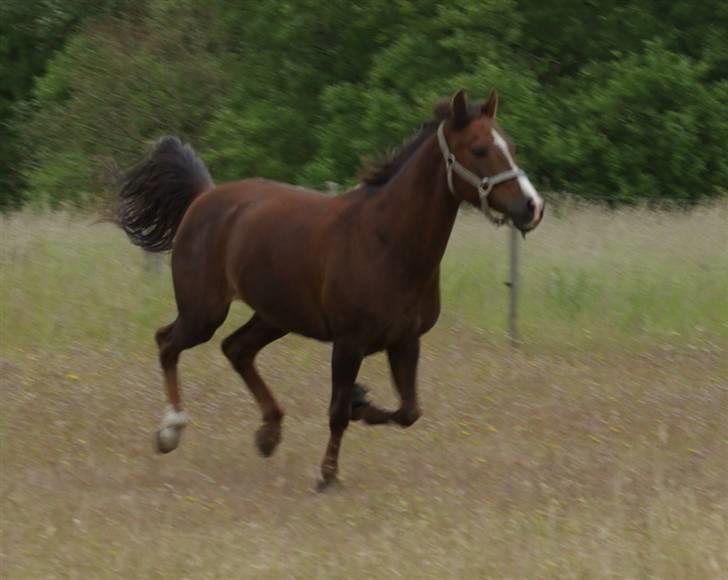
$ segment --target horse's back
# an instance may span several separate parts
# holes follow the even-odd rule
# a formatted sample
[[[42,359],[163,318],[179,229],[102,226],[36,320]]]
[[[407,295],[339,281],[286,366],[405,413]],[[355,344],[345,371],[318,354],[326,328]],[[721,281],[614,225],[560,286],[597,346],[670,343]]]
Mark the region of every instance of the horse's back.
[[[291,185],[259,178],[224,183],[201,194],[191,205],[184,217],[177,233],[176,245],[186,238],[198,236],[203,230],[219,230],[225,223],[233,221],[246,221],[247,225],[253,227],[262,222],[278,221],[278,225],[293,221],[311,222],[310,227],[314,228],[327,216],[333,216],[341,205],[336,198],[328,197],[319,192]]]
[[[325,204],[333,199],[318,191],[302,187],[263,178],[252,178],[228,182],[215,187],[205,194],[220,201],[224,200],[229,203],[243,203],[255,199],[277,204],[282,203]]]

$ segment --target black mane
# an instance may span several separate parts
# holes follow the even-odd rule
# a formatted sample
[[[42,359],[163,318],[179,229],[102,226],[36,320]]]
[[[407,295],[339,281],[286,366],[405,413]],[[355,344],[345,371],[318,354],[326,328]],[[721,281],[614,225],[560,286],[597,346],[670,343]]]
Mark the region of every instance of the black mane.
[[[399,170],[415,152],[437,129],[440,121],[432,120],[421,124],[415,133],[398,147],[393,150],[382,160],[369,169],[362,179],[363,183],[370,186],[381,186],[387,183]]]
[[[366,185],[377,187],[384,185],[398,172],[407,161],[428,138],[435,133],[441,121],[450,119],[450,98],[446,97],[439,100],[433,111],[433,118],[421,124],[413,135],[407,139],[398,147],[391,151],[388,155],[368,169],[362,178],[362,182]],[[462,129],[473,119],[479,117],[482,101],[468,103],[468,116],[457,126]]]

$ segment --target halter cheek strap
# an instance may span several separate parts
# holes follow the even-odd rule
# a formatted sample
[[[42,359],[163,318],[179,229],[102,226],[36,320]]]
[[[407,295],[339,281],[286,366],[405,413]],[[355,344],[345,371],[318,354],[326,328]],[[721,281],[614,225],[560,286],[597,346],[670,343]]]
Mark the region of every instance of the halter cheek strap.
[[[504,172],[499,173],[493,176],[480,177],[470,171],[457,161],[454,155],[450,151],[444,133],[445,120],[439,126],[437,132],[438,142],[446,164],[448,188],[451,194],[458,197],[455,191],[453,180],[453,172],[477,189],[481,205],[481,210],[490,221],[497,225],[503,225],[508,219],[503,216],[495,216],[488,203],[488,198],[495,185],[510,180],[526,175],[523,171],[516,167]]]

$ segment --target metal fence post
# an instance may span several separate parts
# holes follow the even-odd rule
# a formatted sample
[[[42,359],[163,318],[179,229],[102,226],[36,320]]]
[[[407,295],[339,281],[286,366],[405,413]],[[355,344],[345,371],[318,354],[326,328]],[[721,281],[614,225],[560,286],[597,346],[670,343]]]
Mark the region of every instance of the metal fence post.
[[[518,347],[521,343],[520,336],[518,329],[518,309],[519,287],[520,283],[519,276],[519,246],[520,242],[518,229],[511,225],[510,228],[510,241],[509,245],[510,263],[510,275],[507,284],[510,290],[509,294],[510,298],[509,303],[508,326],[511,343],[514,347]]]

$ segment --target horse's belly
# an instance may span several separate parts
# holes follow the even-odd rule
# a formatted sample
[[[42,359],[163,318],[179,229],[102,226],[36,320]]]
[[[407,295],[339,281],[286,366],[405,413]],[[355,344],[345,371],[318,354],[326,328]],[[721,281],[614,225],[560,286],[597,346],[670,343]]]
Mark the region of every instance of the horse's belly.
[[[379,301],[374,305],[368,304],[364,301],[349,304],[345,311],[340,308],[330,314],[332,340],[343,339],[359,345],[369,354],[381,351],[405,341],[418,337],[430,330],[437,320],[439,312],[439,302],[415,302],[399,301],[393,296],[389,300]]]
[[[318,238],[318,230],[306,221],[302,221],[286,214],[280,218],[280,223],[272,223],[268,214],[242,216],[243,220],[236,225],[235,233],[230,240],[227,259],[227,276],[237,296],[268,321],[284,330],[324,340],[330,335],[321,306],[321,281],[323,274],[321,245]]]
[[[330,330],[319,306],[315,291],[302,281],[284,277],[278,277],[261,273],[257,276],[246,276],[238,285],[238,297],[267,321],[284,330],[320,340],[330,340]]]

